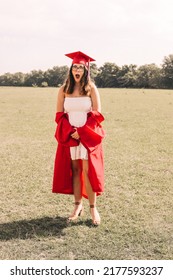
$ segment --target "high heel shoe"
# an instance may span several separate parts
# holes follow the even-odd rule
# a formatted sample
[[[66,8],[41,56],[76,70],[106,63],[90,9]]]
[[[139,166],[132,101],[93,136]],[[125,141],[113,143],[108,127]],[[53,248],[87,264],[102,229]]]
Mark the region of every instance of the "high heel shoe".
[[[95,227],[96,226],[100,225],[101,220],[98,212],[95,205],[90,205],[90,210],[92,218],[92,223]],[[95,217],[94,212],[93,213],[91,209],[93,209],[94,207],[96,211],[96,215]]]
[[[76,221],[80,215],[81,217],[83,213],[83,207],[81,202],[76,202],[74,203],[76,207],[75,208],[72,214],[68,217],[67,222]],[[81,207],[78,207],[79,206]]]

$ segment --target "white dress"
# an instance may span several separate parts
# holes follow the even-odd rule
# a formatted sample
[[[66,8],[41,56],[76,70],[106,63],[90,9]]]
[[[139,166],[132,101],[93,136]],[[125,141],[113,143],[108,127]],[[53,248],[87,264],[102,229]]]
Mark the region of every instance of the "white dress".
[[[83,97],[65,97],[64,105],[64,109],[66,113],[68,113],[70,125],[77,127],[82,127],[86,122],[87,118],[87,114],[90,110],[91,112],[91,98],[87,96]],[[80,159],[84,159],[87,160],[88,158],[88,153],[86,148],[80,143],[79,146],[74,147],[70,147],[70,152],[72,161],[73,160]]]

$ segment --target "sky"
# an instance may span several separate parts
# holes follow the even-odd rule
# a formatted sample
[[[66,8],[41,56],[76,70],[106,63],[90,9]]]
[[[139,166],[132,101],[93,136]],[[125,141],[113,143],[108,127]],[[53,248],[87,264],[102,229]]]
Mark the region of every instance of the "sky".
[[[63,54],[78,51],[82,51],[95,59],[98,68],[107,62],[115,63],[119,66],[127,64],[135,64],[139,66],[146,64],[154,63],[159,66],[163,63],[164,57],[173,54],[173,0],[58,0],[0,0],[0,74],[8,72],[13,73],[18,72],[22,72],[26,73],[31,71],[40,69],[44,71],[55,66],[71,65],[71,60]]]

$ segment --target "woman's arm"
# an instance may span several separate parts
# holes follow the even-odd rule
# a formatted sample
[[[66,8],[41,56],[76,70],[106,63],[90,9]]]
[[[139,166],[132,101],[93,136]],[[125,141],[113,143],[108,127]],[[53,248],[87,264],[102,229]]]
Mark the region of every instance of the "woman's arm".
[[[61,87],[60,88],[58,92],[57,102],[56,111],[59,112],[64,112],[64,101],[65,95],[63,89],[64,87],[63,86]]]
[[[96,86],[95,87],[94,83],[91,89],[91,95],[92,107],[92,111],[96,111],[101,112],[101,104],[99,92]]]

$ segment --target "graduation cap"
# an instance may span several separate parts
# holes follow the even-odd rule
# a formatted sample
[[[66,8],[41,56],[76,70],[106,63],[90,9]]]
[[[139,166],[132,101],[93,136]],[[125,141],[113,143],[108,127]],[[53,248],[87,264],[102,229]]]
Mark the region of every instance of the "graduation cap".
[[[68,57],[72,59],[72,64],[81,64],[85,65],[88,69],[88,74],[90,70],[90,65],[89,63],[93,61],[94,61],[96,60],[83,53],[79,51],[76,52],[71,53],[67,54],[64,54]]]

